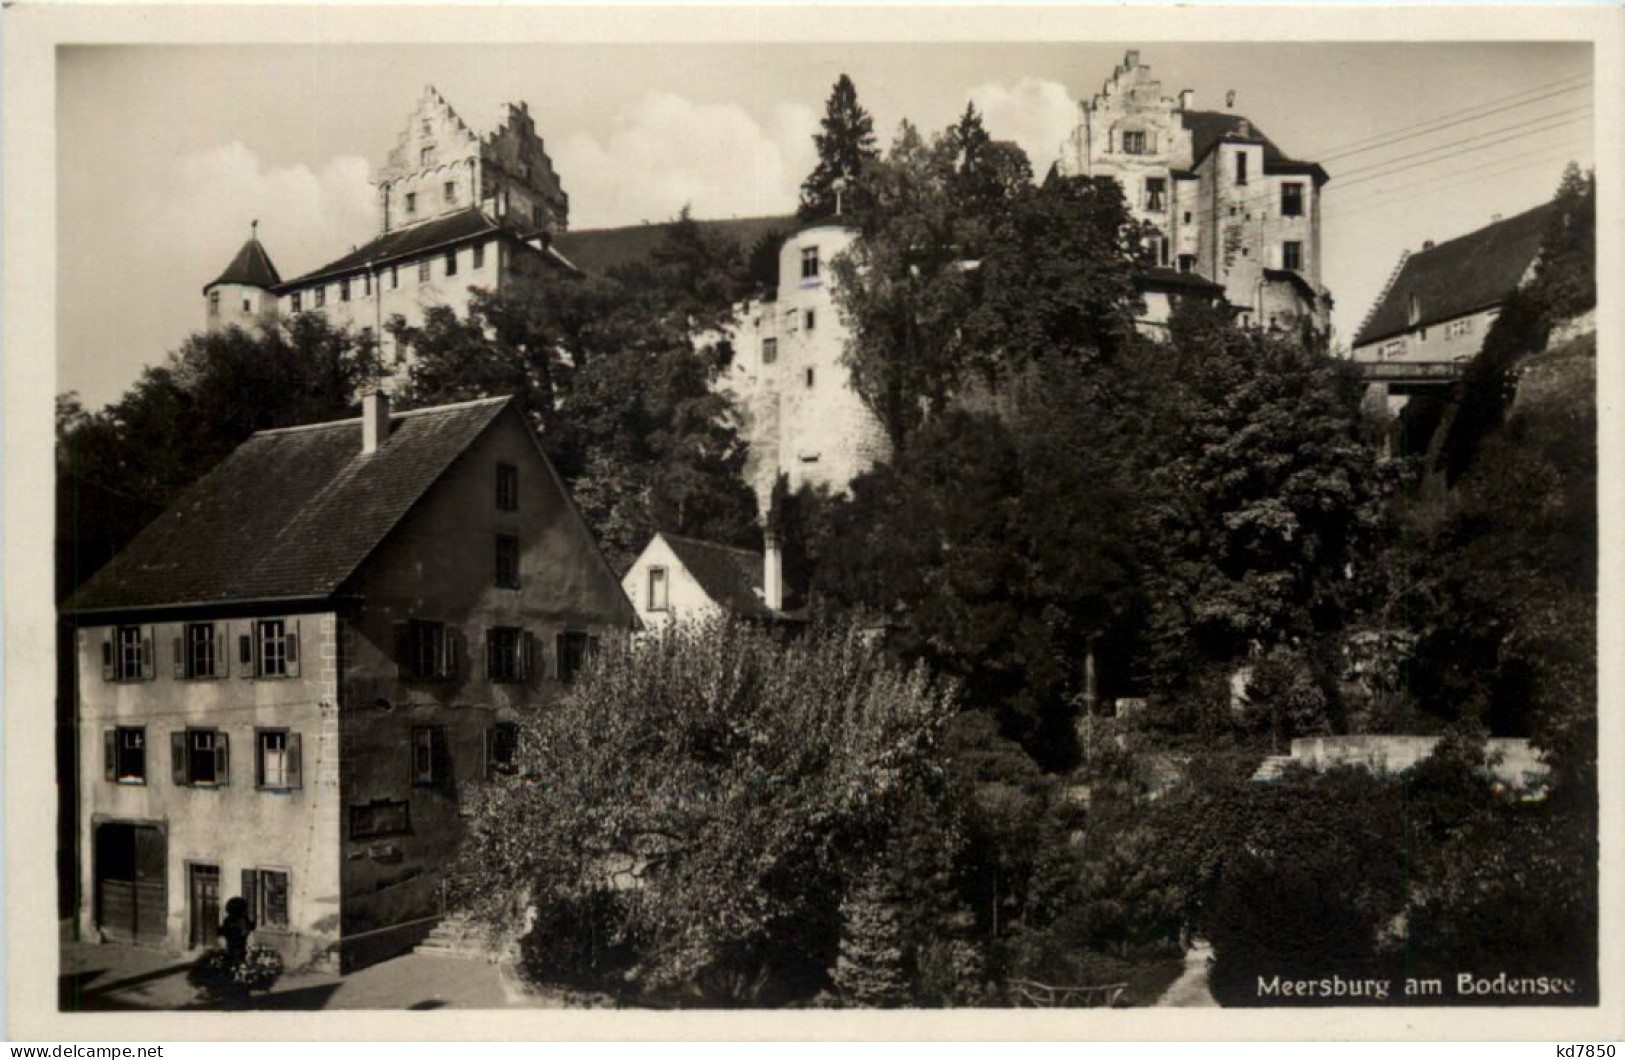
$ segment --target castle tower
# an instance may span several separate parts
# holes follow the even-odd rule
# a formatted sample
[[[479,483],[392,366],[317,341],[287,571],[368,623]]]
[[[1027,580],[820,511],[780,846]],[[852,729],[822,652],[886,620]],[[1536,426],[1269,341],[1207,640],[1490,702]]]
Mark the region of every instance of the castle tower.
[[[246,328],[256,324],[264,315],[276,313],[277,299],[272,289],[280,283],[280,277],[268,254],[257,238],[257,220],[251,224],[251,235],[224,271],[203,289],[206,305],[206,328],[211,331],[233,326]]]

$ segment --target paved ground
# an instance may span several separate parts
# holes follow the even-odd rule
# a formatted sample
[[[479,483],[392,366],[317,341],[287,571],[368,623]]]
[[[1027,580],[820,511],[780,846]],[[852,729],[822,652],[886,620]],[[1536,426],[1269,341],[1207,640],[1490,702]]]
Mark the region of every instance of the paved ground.
[[[321,973],[285,975],[268,995],[254,995],[249,1007],[269,1010],[370,1009],[419,1010],[449,1008],[559,1007],[558,998],[527,995],[516,988],[498,965],[482,961],[408,954],[344,976]],[[59,1003],[66,1010],[102,1010],[218,1008],[220,1003],[202,1003],[185,978],[190,962],[175,955],[138,947],[69,943],[63,945]]]
[[[1205,941],[1199,940],[1185,954],[1184,971],[1155,1003],[1155,1007],[1216,1007],[1217,1003],[1211,993],[1208,983],[1208,962],[1212,955],[1211,946]]]

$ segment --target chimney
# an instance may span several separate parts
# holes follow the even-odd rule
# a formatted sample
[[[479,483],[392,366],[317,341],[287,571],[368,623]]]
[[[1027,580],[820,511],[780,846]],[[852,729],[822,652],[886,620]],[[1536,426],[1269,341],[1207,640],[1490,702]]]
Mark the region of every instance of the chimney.
[[[1432,250],[1436,243],[1430,239],[1423,242],[1423,248],[1424,251]]]
[[[362,432],[362,455],[371,454],[377,451],[387,439],[389,431],[390,410],[388,394],[380,389],[366,394],[363,399]]]
[[[1497,223],[1503,220],[1503,214],[1498,212],[1492,215],[1492,223]]]
[[[764,563],[763,578],[764,602],[769,609],[776,612],[781,611],[783,607],[782,557],[776,533],[769,531],[764,534]]]
[[[1183,89],[1179,94],[1179,107],[1181,111],[1191,111],[1194,105],[1195,91],[1191,89]]]

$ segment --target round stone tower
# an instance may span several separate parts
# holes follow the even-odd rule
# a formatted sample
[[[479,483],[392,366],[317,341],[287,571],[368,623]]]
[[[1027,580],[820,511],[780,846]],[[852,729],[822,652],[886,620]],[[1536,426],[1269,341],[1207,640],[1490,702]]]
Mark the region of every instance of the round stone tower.
[[[206,326],[210,331],[232,326],[248,328],[267,315],[276,313],[277,300],[273,290],[280,282],[280,277],[268,254],[257,238],[257,220],[251,225],[251,235],[222,274],[202,289],[206,304]]]

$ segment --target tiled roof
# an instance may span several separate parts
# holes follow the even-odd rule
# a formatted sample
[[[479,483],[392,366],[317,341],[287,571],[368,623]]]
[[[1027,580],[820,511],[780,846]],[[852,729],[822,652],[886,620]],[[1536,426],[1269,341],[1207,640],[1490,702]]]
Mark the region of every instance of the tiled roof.
[[[392,414],[390,435],[375,453],[363,456],[361,419],[258,432],[160,515],[67,602],[64,611],[79,612],[323,598],[334,595],[425,492],[501,413],[511,399],[504,397]]]
[[[280,282],[279,274],[261,243],[252,236],[242,247],[223,273],[203,289],[205,293],[214,286],[228,284],[272,288]]]
[[[1499,304],[1514,291],[1539,252],[1550,209],[1548,203],[1410,255],[1357,334],[1353,344],[1359,346]],[[1414,298],[1418,312],[1413,323],[1409,311]]]
[[[1166,267],[1154,267],[1142,271],[1136,277],[1136,283],[1147,289],[1163,289],[1167,288],[1185,290],[1193,293],[1214,296],[1222,295],[1226,289],[1221,285],[1195,272],[1182,272]]]
[[[1318,165],[1290,158],[1254,124],[1244,116],[1227,112],[1197,111],[1182,111],[1181,116],[1184,125],[1192,134],[1192,168],[1196,167],[1219,143],[1229,139],[1244,140],[1262,143],[1266,171],[1305,172],[1316,176],[1318,180],[1325,180],[1325,174]]]
[[[622,266],[647,259],[676,222],[622,227],[561,232],[554,237],[554,244],[561,254],[582,271],[602,275]],[[805,227],[793,214],[764,217],[699,221],[702,231],[731,239],[748,252],[760,238],[770,233],[787,234]]]
[[[498,223],[475,206],[443,218],[384,234],[358,247],[342,257],[282,285],[284,289],[292,289],[325,278],[336,277],[405,257],[411,257],[440,246],[461,242],[502,231]]]
[[[776,614],[764,603],[763,580],[763,557],[761,553],[661,532],[661,536],[679,560],[712,600],[733,614],[743,617],[771,618]]]

